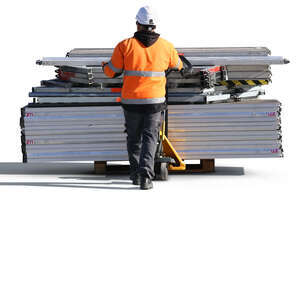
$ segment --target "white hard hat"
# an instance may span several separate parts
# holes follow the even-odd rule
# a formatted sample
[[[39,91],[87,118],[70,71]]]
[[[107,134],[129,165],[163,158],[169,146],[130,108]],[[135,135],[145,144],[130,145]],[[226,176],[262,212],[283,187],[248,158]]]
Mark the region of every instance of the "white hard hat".
[[[156,23],[156,16],[155,16],[153,11],[152,10],[149,6],[145,6],[140,8],[136,16],[136,19],[139,24],[144,25],[155,25]]]

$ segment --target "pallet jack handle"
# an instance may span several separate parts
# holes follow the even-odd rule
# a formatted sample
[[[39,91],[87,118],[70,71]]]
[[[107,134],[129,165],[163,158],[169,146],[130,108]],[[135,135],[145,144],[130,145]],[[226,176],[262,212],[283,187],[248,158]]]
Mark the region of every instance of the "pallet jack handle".
[[[181,74],[184,78],[192,74],[193,72],[193,66],[189,60],[185,57],[183,53],[179,53],[179,57],[181,60],[183,64],[183,67],[180,71]]]

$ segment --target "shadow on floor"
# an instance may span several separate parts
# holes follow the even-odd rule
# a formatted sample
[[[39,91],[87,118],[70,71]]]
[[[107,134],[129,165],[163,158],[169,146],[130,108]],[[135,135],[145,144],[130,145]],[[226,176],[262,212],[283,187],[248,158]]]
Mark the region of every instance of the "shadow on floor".
[[[0,182],[0,186],[17,186],[40,187],[54,187],[75,188],[98,189],[125,190],[136,190],[138,187],[132,185],[127,175],[105,175],[107,174],[100,175],[94,173],[94,163],[0,163],[0,175],[30,175],[46,175],[57,175],[57,179],[61,179],[61,182],[55,181],[33,181],[35,182],[27,181]],[[90,182],[83,182],[69,181],[74,179],[88,181]],[[64,176],[58,176],[60,175],[66,175]]]
[[[137,190],[138,188],[139,187],[133,186],[128,182],[112,182],[108,183],[108,182],[87,183],[61,182],[11,182],[0,182],[0,187],[3,186],[18,186],[27,187],[25,186],[32,187],[49,187],[70,188],[78,188],[93,189],[97,189],[104,190],[102,189],[113,190]],[[114,184],[119,184],[117,185],[123,184],[127,186],[121,187],[123,186],[119,187],[113,186]],[[91,186],[90,184],[97,184],[97,186],[95,185]]]
[[[0,186],[17,186],[40,187],[54,187],[75,188],[98,189],[125,190],[135,190],[140,188],[132,185],[128,177],[128,174],[122,174],[112,173],[100,175],[94,173],[94,167],[93,163],[11,163],[0,163],[0,175],[30,175],[53,175],[57,175],[57,179],[62,180],[61,182],[51,181],[38,181],[33,182],[27,181],[0,182]],[[244,175],[244,169],[241,167],[216,167],[214,173],[200,173],[178,174],[173,174],[170,176],[240,176]],[[69,181],[72,180],[86,181],[84,182]]]
[[[126,174],[121,175],[115,172],[107,174],[100,175],[94,173],[94,163],[0,163],[0,175],[91,175],[88,179],[96,180],[101,178],[110,179],[123,179],[129,176]],[[216,167],[215,172],[211,173],[190,173],[186,175],[199,175],[222,176],[240,176],[245,174],[243,167],[229,167]],[[172,176],[177,175],[183,175],[179,173],[177,174],[172,174]],[[87,176],[80,178],[86,180]],[[70,179],[71,178],[66,177],[66,179]]]
[[[179,174],[181,173],[172,174],[172,176],[180,175],[183,176],[183,175],[186,176],[241,176],[245,175],[244,168],[242,167],[215,167],[215,172],[190,172],[186,174]]]
[[[0,174],[7,175],[54,175],[67,174],[74,175],[79,174],[83,175],[85,174],[90,175],[94,174],[94,167],[93,163],[16,163],[0,163]]]

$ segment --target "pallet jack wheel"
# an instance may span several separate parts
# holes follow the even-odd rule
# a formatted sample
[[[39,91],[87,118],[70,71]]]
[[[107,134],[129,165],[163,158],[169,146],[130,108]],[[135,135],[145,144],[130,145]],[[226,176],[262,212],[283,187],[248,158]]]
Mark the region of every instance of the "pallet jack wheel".
[[[167,181],[168,179],[168,163],[164,162],[158,162],[160,163],[156,163],[155,170],[155,178],[156,180]]]

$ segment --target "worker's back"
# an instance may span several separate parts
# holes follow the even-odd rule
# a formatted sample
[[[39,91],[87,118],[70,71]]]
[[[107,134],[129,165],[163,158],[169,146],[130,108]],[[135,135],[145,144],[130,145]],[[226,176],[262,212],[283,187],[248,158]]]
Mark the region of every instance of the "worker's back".
[[[135,38],[131,38],[122,42],[121,46],[124,50],[124,71],[125,69],[122,93],[122,98],[160,98],[165,96],[165,88],[166,80],[164,72],[172,65],[172,58],[171,56],[173,47],[170,43],[160,37],[151,46],[147,47]],[[126,72],[130,70],[139,71],[136,73]]]
[[[164,102],[166,81],[165,72],[168,68],[181,68],[182,64],[175,49],[171,43],[162,38],[156,32],[146,32],[142,31],[135,34],[135,36],[124,40],[117,45],[115,49],[110,62],[104,70],[108,76],[113,77],[124,70],[124,77],[122,91],[122,104],[155,104]]]
[[[125,70],[138,70],[138,69],[146,71],[157,71],[159,72],[164,71],[168,68],[170,64],[172,45],[161,37],[159,37],[152,45],[147,47],[141,42],[135,38],[131,38],[124,40],[121,44],[124,50],[124,66]]]

